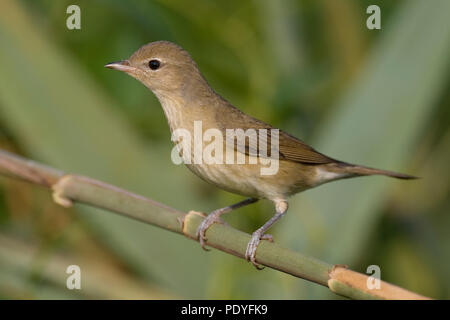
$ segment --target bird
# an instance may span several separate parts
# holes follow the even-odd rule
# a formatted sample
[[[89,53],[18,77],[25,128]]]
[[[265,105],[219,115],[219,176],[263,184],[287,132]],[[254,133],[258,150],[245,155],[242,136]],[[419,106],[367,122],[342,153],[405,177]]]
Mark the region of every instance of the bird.
[[[273,237],[265,232],[286,213],[288,209],[288,200],[290,196],[332,181],[362,176],[381,175],[401,179],[415,179],[415,176],[353,164],[338,160],[317,151],[309,145],[284,131],[244,113],[233,105],[212,89],[189,53],[178,45],[168,41],[155,41],[142,46],[127,59],[106,64],[104,67],[124,72],[139,81],[154,93],[161,105],[174,140],[174,133],[182,129],[193,135],[197,124],[201,122],[202,130],[212,130],[216,134],[222,134],[228,144],[215,150],[243,158],[244,162],[219,163],[203,161],[185,161],[185,165],[195,174],[207,182],[227,191],[247,197],[244,201],[212,211],[203,219],[197,230],[197,236],[202,248],[206,249],[206,230],[215,223],[224,223],[220,217],[224,214],[262,199],[267,199],[273,203],[275,212],[271,218],[253,233],[246,249],[245,258],[260,270],[256,257],[256,252],[261,240],[273,241]],[[240,130],[245,133],[251,130],[261,134],[257,137],[259,143],[275,145],[270,155],[259,152],[250,139],[241,139],[237,136],[231,136],[232,144],[228,135],[229,130]],[[278,160],[276,170],[271,174],[262,174],[262,169],[268,166],[262,160]],[[178,153],[184,160],[195,158],[195,151],[192,147],[187,150],[183,149]],[[202,140],[201,147],[206,144]]]

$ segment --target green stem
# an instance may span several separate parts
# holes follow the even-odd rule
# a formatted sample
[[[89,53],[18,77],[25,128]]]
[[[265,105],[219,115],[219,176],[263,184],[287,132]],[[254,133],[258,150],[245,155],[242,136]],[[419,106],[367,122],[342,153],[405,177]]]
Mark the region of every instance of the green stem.
[[[67,174],[54,169],[0,150],[0,174],[25,180],[37,184],[52,188],[54,201],[68,208],[74,201],[105,209],[150,224],[184,235],[189,238],[197,240],[196,231],[203,218],[201,213],[191,211],[187,214],[147,198],[129,192],[114,186],[86,177]],[[342,267],[334,266],[291,250],[282,247],[277,244],[267,241],[262,241],[257,250],[257,262],[268,267],[308,280],[327,287],[337,294],[356,299],[424,299],[424,297],[381,281],[381,289],[369,290],[366,285],[368,277]],[[246,247],[251,235],[221,224],[214,224],[206,231],[207,245],[244,259]]]

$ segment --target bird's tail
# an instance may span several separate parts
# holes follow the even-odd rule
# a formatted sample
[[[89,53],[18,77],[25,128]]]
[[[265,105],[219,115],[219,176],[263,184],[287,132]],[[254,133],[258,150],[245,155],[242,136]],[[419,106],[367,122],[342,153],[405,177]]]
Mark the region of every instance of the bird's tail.
[[[342,162],[337,165],[342,171],[349,174],[349,176],[357,176],[378,175],[382,175],[391,177],[399,179],[417,179],[418,177],[406,174],[390,171],[372,168],[364,166],[359,165],[355,165],[343,162]]]

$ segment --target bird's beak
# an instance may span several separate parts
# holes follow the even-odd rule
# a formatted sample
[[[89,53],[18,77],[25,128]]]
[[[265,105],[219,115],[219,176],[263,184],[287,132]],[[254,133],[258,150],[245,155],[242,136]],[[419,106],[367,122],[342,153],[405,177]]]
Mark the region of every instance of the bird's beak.
[[[127,60],[121,60],[123,61],[113,62],[109,63],[104,66],[107,68],[108,68],[120,71],[127,72],[127,73],[135,71],[137,69],[134,67],[130,66],[130,62]]]

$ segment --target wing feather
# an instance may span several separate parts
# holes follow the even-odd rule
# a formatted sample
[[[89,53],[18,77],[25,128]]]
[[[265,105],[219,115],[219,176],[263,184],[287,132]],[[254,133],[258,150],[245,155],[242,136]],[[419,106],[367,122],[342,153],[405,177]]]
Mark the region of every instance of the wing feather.
[[[315,150],[304,142],[281,130],[279,130],[279,150],[278,150],[280,159],[296,162],[311,164],[323,164],[337,162],[337,160],[331,158]],[[261,121],[247,115],[230,105],[233,109],[227,108],[227,110],[218,114],[221,120],[216,122],[222,125],[221,131],[225,134],[226,129],[241,129],[245,131],[249,129],[253,129],[257,131],[260,129],[267,129],[267,137],[265,140],[263,135],[259,135],[259,145],[264,142],[267,147],[269,156],[270,156],[271,130],[275,128]],[[234,137],[234,147],[236,151],[254,155],[257,154],[257,150],[249,143],[249,139],[244,140],[245,145],[241,145],[243,141]]]

